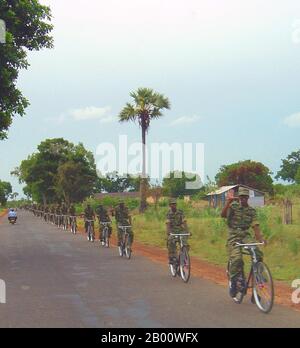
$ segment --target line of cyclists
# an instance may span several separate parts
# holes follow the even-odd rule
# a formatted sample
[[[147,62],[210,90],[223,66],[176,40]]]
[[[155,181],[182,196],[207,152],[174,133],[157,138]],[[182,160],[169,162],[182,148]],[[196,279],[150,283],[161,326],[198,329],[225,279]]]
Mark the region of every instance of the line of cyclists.
[[[131,249],[133,241],[133,233],[132,229],[131,216],[125,203],[121,198],[115,208],[107,209],[104,205],[100,204],[94,210],[89,203],[82,213],[77,214],[75,206],[72,204],[68,206],[66,203],[49,205],[42,205],[34,204],[21,207],[25,210],[31,211],[33,215],[42,219],[47,223],[51,223],[64,230],[69,230],[74,234],[76,234],[78,229],[78,218],[84,218],[84,226],[88,241],[93,242],[95,241],[95,221],[98,221],[99,231],[99,239],[102,246],[109,247],[109,241],[112,234],[112,223],[111,216],[116,218],[115,219],[117,227],[118,249],[119,247],[120,256],[126,255],[129,259],[132,251]]]
[[[272,276],[267,266],[263,261],[263,254],[258,247],[267,244],[259,227],[256,210],[248,204],[250,194],[248,189],[244,187],[239,187],[237,196],[230,192],[221,214],[222,218],[227,219],[228,233],[227,247],[229,256],[227,272],[229,284],[229,292],[235,303],[241,303],[248,289],[252,289],[252,303],[256,303],[259,309],[265,313],[269,313],[272,309],[274,298],[274,290]],[[95,221],[97,217],[99,223],[100,241],[102,245],[109,246],[109,241],[112,231],[112,222],[109,213],[105,207],[101,204],[94,210],[89,203],[82,214],[76,215],[74,206],[67,207],[65,204],[47,207],[32,205],[28,209],[38,216],[67,230],[69,225],[74,234],[77,229],[77,216],[84,217],[84,225],[88,240],[94,242],[95,238]],[[183,211],[177,209],[176,199],[170,199],[169,204],[170,208],[166,217],[167,243],[170,270],[173,277],[180,276],[184,282],[188,282],[190,277],[191,261],[190,263],[188,238],[191,234],[188,229]],[[111,211],[111,215],[115,217],[117,227],[118,247],[120,256],[126,256],[129,260],[132,252],[131,248],[134,238],[131,217],[124,201],[120,200],[117,206]],[[251,257],[251,268],[248,278],[245,273],[243,258],[244,253]],[[250,231],[251,226],[257,242],[252,242],[253,237]]]

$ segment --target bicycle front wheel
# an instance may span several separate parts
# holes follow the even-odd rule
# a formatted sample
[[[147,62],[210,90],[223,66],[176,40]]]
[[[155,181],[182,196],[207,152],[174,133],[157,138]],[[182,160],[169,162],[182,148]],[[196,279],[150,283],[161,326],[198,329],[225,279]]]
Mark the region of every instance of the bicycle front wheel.
[[[191,268],[190,257],[188,251],[186,247],[183,247],[180,253],[179,260],[180,275],[183,281],[186,283],[189,281],[190,277],[190,272]]]
[[[77,233],[77,226],[74,222],[72,228],[72,233],[75,234]]]
[[[174,264],[170,263],[169,265],[170,269],[170,272],[173,278],[174,276],[174,279],[177,275],[177,266]]]
[[[124,251],[123,244],[122,242],[120,246],[118,246],[119,256],[122,257],[124,256]]]
[[[264,262],[259,262],[254,266],[253,273],[253,294],[257,307],[263,312],[267,314],[271,311],[273,306],[274,300],[274,288],[272,276],[270,270]]]
[[[104,240],[106,249],[107,248],[109,248],[110,244],[109,237],[109,233],[107,229],[105,232],[105,237]]]

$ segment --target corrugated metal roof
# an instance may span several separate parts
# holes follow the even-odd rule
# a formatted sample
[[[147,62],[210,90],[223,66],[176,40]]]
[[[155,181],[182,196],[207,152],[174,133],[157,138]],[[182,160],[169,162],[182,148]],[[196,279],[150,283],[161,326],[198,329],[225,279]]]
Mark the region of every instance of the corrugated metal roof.
[[[214,195],[218,195],[228,191],[240,185],[233,185],[231,186],[223,186],[218,189],[217,190],[212,192],[206,195],[209,196]]]
[[[250,190],[251,190],[265,194],[264,192],[248,186],[247,185],[237,184],[238,185],[224,186],[221,187],[215,191],[211,192],[212,193],[207,194],[207,196],[218,195],[219,195],[232,189],[241,186],[247,188]]]

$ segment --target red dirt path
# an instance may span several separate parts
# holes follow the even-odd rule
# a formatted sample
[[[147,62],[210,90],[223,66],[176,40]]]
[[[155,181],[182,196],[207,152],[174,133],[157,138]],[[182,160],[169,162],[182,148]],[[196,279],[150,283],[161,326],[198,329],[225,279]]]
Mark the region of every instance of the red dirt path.
[[[226,270],[222,267],[208,262],[200,259],[196,257],[191,257],[192,272],[192,276],[194,276],[209,280],[217,284],[227,287],[228,283],[227,281]],[[167,251],[161,248],[147,245],[143,244],[139,242],[135,241],[133,248],[133,252],[134,254],[143,256],[148,258],[152,261],[167,266]],[[282,282],[276,281],[274,285],[275,289],[275,303],[293,308],[295,310],[300,311],[300,304],[293,304],[291,299],[292,293],[294,290],[286,284]],[[116,246],[116,238],[114,235],[111,240],[112,242],[112,246]],[[81,233],[86,233],[82,230],[80,230]]]

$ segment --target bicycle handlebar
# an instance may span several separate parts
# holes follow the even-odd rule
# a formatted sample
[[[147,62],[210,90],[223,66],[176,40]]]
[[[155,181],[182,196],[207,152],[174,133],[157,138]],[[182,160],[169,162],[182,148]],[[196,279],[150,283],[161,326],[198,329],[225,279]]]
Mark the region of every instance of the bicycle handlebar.
[[[265,244],[264,242],[254,243],[250,243],[242,244],[237,242],[237,243],[234,244],[237,246],[244,247],[248,247],[261,245],[265,245]]]
[[[172,234],[171,232],[170,236],[190,236],[191,234],[190,233],[176,234]]]

